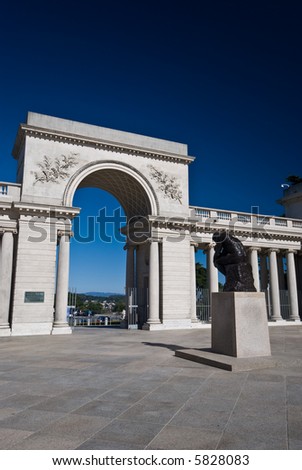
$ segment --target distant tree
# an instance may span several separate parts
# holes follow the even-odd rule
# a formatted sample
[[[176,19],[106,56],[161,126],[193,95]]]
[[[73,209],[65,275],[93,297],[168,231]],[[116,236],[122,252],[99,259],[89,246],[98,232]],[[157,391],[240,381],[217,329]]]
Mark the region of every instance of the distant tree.
[[[120,300],[118,301],[117,301],[112,310],[114,311],[112,312],[117,312],[119,313],[123,311],[126,307],[126,305],[124,301]]]
[[[291,175],[286,178],[286,181],[292,185],[299,184],[297,183],[302,183],[302,178],[299,176],[295,175]]]
[[[201,263],[197,262],[196,265],[196,286],[200,288],[206,288],[207,286],[207,271],[205,267],[203,267]]]

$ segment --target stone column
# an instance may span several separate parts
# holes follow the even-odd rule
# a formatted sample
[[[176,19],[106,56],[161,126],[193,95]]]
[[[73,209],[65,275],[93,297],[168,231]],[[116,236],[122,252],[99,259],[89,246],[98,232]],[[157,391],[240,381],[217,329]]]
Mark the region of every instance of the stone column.
[[[210,305],[209,314],[209,320],[211,320],[212,298],[212,294],[218,292],[219,292],[218,275],[218,271],[213,262],[215,249],[214,251],[214,248],[215,244],[209,244],[205,251],[207,256],[207,281],[209,292],[209,301]]]
[[[197,243],[191,242],[190,250],[191,264],[191,322],[195,323],[199,321],[198,320],[196,314],[196,270],[195,253],[195,249],[196,251],[198,245],[196,244]]]
[[[13,260],[13,233],[8,231],[3,233],[2,239],[1,260],[1,269],[0,298],[0,336],[10,336],[9,313],[10,305],[12,276]]]
[[[266,253],[261,253],[260,256],[260,285],[261,291],[266,290],[268,286],[268,280],[267,261],[267,257]]]
[[[160,323],[159,314],[159,242],[156,240],[151,240],[150,245],[149,271],[149,316],[147,322],[149,325],[156,324]]]
[[[214,254],[214,244],[209,244],[206,250],[205,249],[207,256],[207,266],[208,286],[210,295],[215,292],[219,292],[218,277],[218,271],[213,262]]]
[[[68,293],[69,283],[69,263],[70,241],[70,232],[59,232],[59,251],[58,258],[57,281],[56,295],[55,310],[55,316],[52,334],[62,334],[71,333],[71,329],[68,325],[66,318],[67,314]]]
[[[300,251],[298,251],[295,257],[296,269],[297,286],[298,296],[299,311],[302,312],[302,252]]]
[[[297,286],[297,282],[295,265],[294,250],[287,250],[286,254],[287,264],[287,276],[288,290],[290,306],[290,313],[289,320],[294,321],[300,321],[299,312],[298,301]]]
[[[269,252],[269,257],[270,279],[270,286],[271,296],[272,308],[272,312],[271,321],[281,321],[282,319],[280,307],[280,297],[279,290],[278,273],[277,258],[277,254],[278,250],[272,248]]]
[[[250,260],[250,264],[251,264],[254,282],[254,285],[258,293],[260,290],[259,271],[258,256],[258,252],[259,248],[255,247],[250,247],[249,250]]]

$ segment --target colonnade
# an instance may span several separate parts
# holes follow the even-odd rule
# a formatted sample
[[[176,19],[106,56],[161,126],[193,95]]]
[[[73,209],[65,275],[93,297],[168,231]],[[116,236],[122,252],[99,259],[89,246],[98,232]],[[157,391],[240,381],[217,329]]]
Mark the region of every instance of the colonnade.
[[[283,320],[281,315],[280,296],[280,290],[285,290],[286,286],[285,282],[284,257],[287,265],[287,285],[290,309],[289,320],[294,321],[300,321],[298,295],[298,287],[295,258],[296,251],[291,249],[281,250],[274,248],[264,249],[252,246],[247,248],[249,256],[249,261],[251,265],[254,279],[254,284],[257,291],[270,290],[271,306],[271,310],[270,321],[279,321]],[[213,264],[214,248],[214,244],[209,244],[204,250],[207,256],[207,265],[208,285],[210,296],[214,292],[218,292],[218,271]]]
[[[251,246],[247,248],[254,279],[254,284],[257,291],[269,290],[271,308],[269,320],[277,322],[283,320],[281,313],[280,296],[280,289],[285,290],[286,285],[285,281],[284,262],[285,258],[287,266],[287,285],[290,310],[288,321],[300,321],[296,270],[295,265],[295,257],[296,251],[288,249],[282,251],[274,248],[266,249]],[[160,241],[156,239],[149,239],[150,248],[149,265],[149,313],[147,323],[152,324],[160,323],[160,284],[159,247]],[[206,255],[207,263],[208,288],[211,300],[211,294],[219,291],[218,272],[213,263],[214,253],[214,244],[209,244],[205,247],[202,247]],[[191,282],[191,323],[197,322],[196,309],[196,278],[195,255],[197,251],[201,246],[191,241],[190,250]],[[127,253],[126,276],[126,287],[135,287],[134,274],[134,259],[135,245],[126,245]]]
[[[252,268],[256,290],[261,291],[269,289],[271,302],[271,311],[270,320],[278,322],[282,320],[280,301],[280,291],[287,287],[290,310],[288,321],[300,321],[297,281],[296,264],[295,256],[297,252],[291,249],[281,250],[274,248],[266,249],[252,246],[248,248],[249,258]],[[57,283],[53,329],[53,334],[67,333],[68,325],[66,319],[66,309],[68,293],[69,277],[70,230],[58,231]],[[10,335],[10,307],[13,270],[14,230],[7,230],[2,233],[0,240],[0,336]],[[149,247],[149,306],[147,324],[154,325],[161,323],[160,314],[160,240],[155,238],[148,239]],[[208,286],[210,294],[219,291],[218,278],[218,272],[213,263],[214,251],[214,244],[209,244],[203,248],[207,256],[207,264]],[[195,254],[200,247],[197,243],[191,242],[190,249],[191,291],[191,323],[197,322],[196,311],[196,294],[195,287],[196,283]],[[126,287],[135,287],[135,245],[127,243]],[[284,265],[285,261],[287,266],[285,279]]]
[[[271,248],[264,250],[257,248],[251,247],[250,252],[259,252],[260,260],[260,280],[259,277],[259,269],[256,278],[261,290],[270,289],[272,307],[270,321],[278,321],[282,320],[280,304],[280,290],[285,290],[287,285],[289,300],[290,311],[288,319],[292,321],[300,321],[298,298],[298,282],[296,273],[295,258],[297,251],[292,249],[280,250],[275,248]],[[257,273],[258,264],[258,256],[253,256],[251,260],[253,272]],[[285,281],[284,260],[286,260],[287,269],[286,282]]]

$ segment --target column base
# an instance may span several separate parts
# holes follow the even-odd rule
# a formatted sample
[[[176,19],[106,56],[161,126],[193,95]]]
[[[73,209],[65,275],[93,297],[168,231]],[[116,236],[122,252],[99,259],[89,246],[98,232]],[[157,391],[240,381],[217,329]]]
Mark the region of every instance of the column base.
[[[173,330],[182,329],[201,328],[205,326],[199,321],[195,322],[190,321],[192,320],[190,319],[171,319],[167,320],[167,319],[160,322],[148,322],[148,321],[143,325],[142,329],[151,331],[154,330]]]
[[[128,329],[128,321],[125,319],[121,321],[120,324],[120,328],[123,329]]]
[[[204,323],[200,321],[196,321],[198,322],[191,322],[190,328],[193,329],[202,329],[211,328],[211,323],[207,322],[204,322]]]
[[[162,323],[158,321],[159,322],[147,322],[143,324],[142,329],[142,330],[146,330],[150,331],[155,330],[162,330],[163,328],[163,327]]]
[[[11,330],[9,324],[4,324],[6,325],[0,325],[0,337],[9,336],[11,335]]]
[[[59,322],[53,324],[53,328],[51,332],[52,335],[71,334],[72,334],[72,330],[70,326],[65,322],[63,323],[59,323]]]
[[[11,335],[14,336],[21,336],[42,335],[47,335],[51,334],[52,327],[52,323],[48,322],[40,322],[38,323],[14,323],[12,324],[12,328]]]

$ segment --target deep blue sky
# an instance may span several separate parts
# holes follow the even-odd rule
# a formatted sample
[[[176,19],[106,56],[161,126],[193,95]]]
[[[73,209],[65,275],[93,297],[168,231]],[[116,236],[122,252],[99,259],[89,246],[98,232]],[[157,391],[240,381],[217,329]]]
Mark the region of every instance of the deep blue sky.
[[[16,164],[10,155],[19,122],[24,122],[27,111],[32,111],[171,140],[188,143],[190,155],[197,156],[190,168],[190,201],[192,205],[247,211],[258,205],[262,214],[282,214],[283,210],[275,201],[282,195],[281,185],[289,174],[301,174],[301,98],[302,2],[289,0],[206,0],[180,2],[170,1],[92,1],[78,2],[62,1],[43,2],[30,0],[26,2],[5,2],[0,11],[0,138],[1,180],[15,181]],[[71,285],[80,290],[123,290],[124,254],[120,243],[118,247],[98,244],[76,247],[73,242]],[[100,191],[94,198],[94,211],[105,204],[115,208],[117,203]],[[85,208],[92,193],[77,194],[76,204]],[[93,276],[88,275],[93,268]]]

